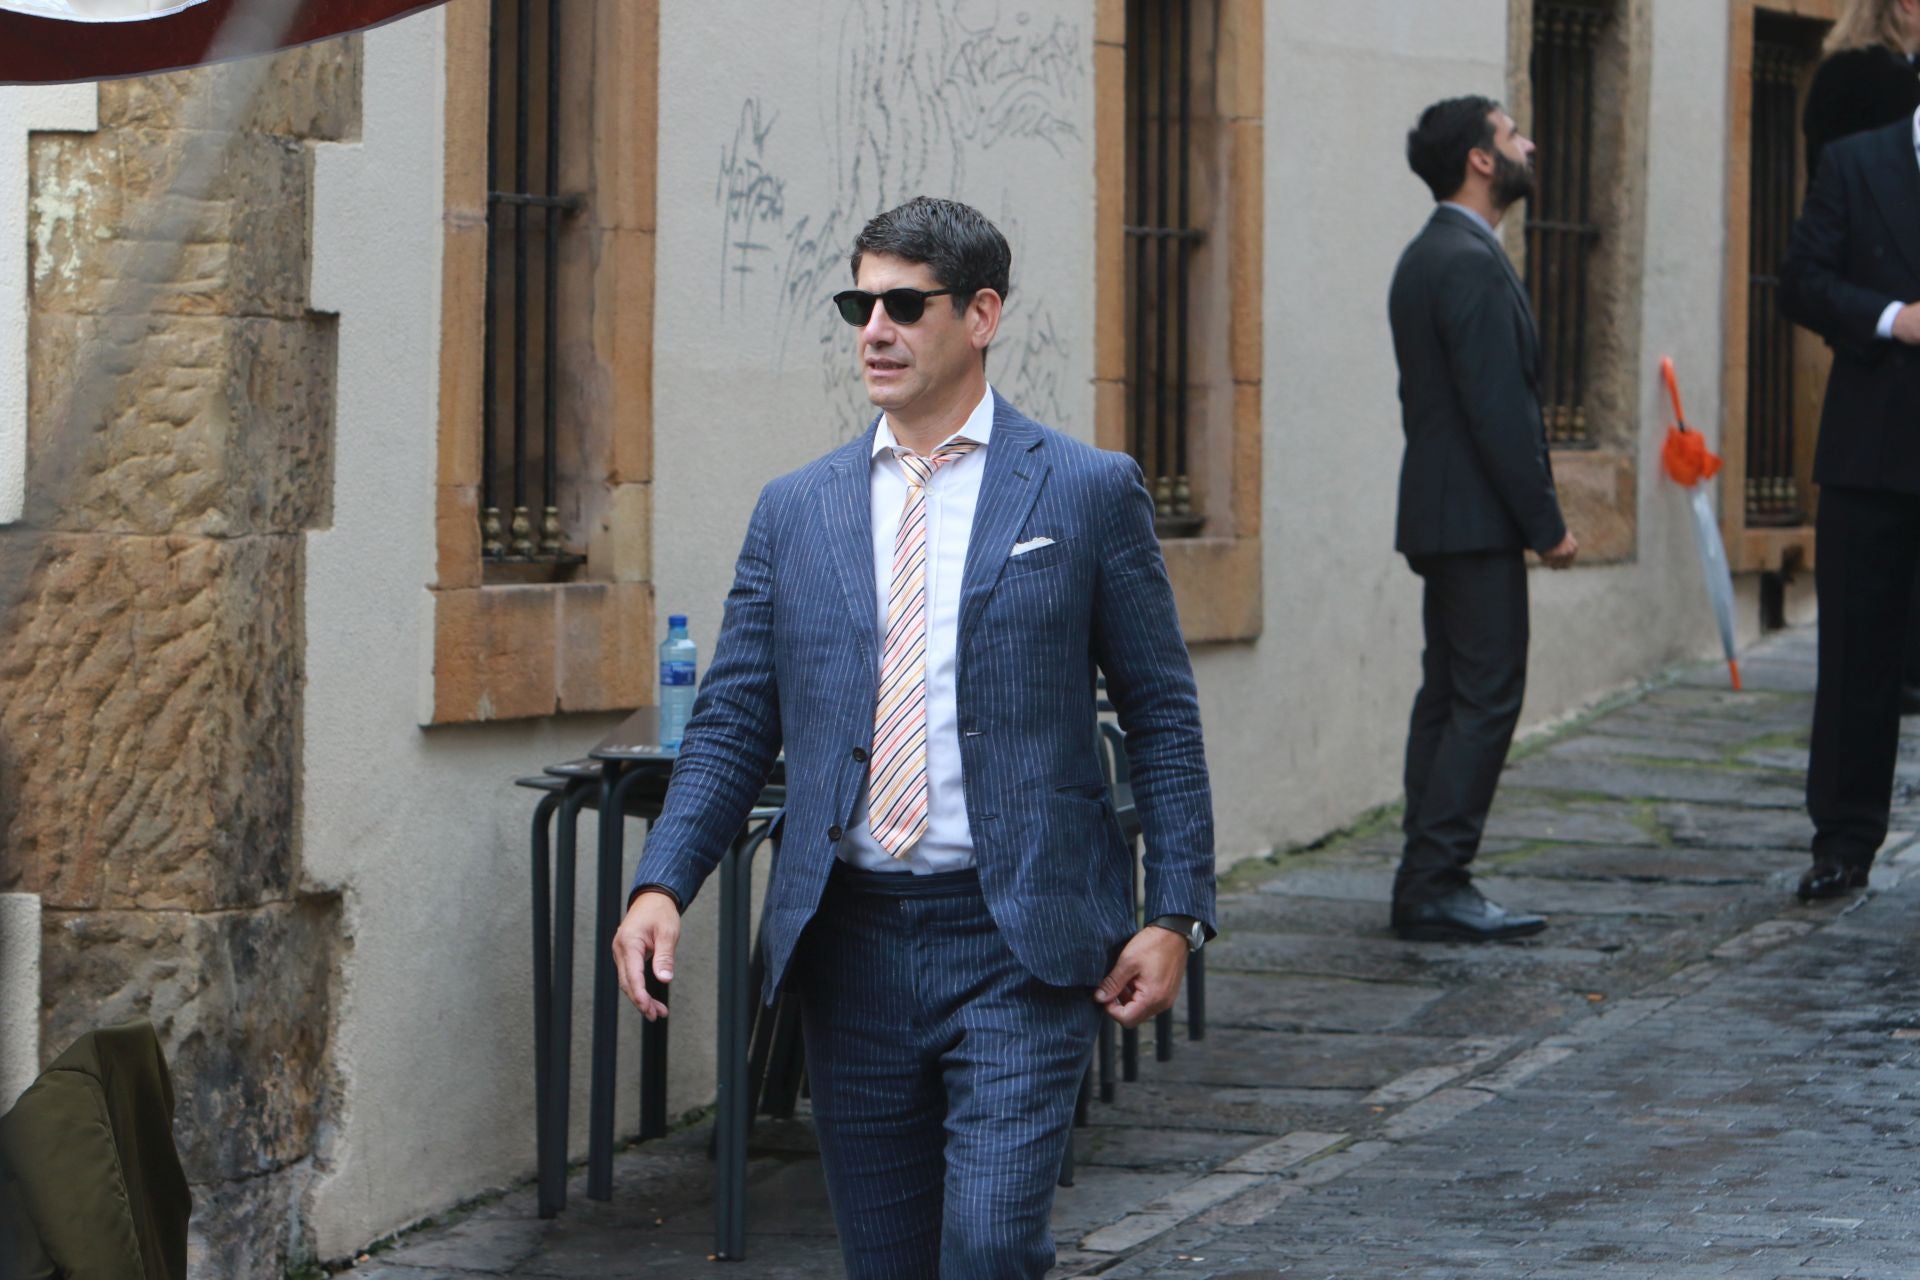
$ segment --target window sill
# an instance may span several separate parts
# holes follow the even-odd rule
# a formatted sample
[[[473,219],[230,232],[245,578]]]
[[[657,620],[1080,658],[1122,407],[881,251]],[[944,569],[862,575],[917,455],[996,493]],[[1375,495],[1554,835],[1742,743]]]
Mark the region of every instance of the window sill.
[[[569,582],[520,585],[497,585],[433,591],[435,651],[430,725],[469,723],[547,716],[561,713],[624,710],[653,703],[653,683],[648,663],[654,631],[654,600],[650,583]]]
[[[1240,538],[1192,538],[1163,540],[1162,548],[1187,644],[1251,642],[1259,638],[1264,623],[1261,572],[1261,544],[1257,537]]]
[[[1551,454],[1554,478],[1567,524],[1582,546],[1575,567],[1631,563],[1637,557],[1637,482],[1633,455],[1619,450],[1581,447],[1568,449],[1554,448]]]

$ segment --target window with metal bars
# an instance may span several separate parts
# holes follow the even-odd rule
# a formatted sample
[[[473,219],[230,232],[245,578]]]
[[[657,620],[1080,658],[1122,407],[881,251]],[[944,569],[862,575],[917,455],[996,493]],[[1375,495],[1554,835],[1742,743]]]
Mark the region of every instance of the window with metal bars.
[[[486,305],[483,386],[481,533],[483,559],[493,563],[578,563],[584,558],[567,550],[560,517],[557,343],[560,239],[567,215],[584,207],[584,198],[560,190],[562,0],[493,0],[488,160]]]
[[[1527,283],[1542,346],[1542,409],[1550,443],[1558,447],[1595,445],[1596,433],[1588,411],[1590,274],[1594,252],[1603,232],[1595,216],[1593,183],[1595,86],[1599,46],[1613,6],[1603,0],[1541,0],[1535,5],[1530,65],[1536,188],[1526,207]]]
[[[1208,0],[1127,0],[1127,223],[1125,227],[1130,321],[1128,442],[1148,479],[1162,536],[1193,536],[1206,522],[1195,501],[1190,371],[1190,309],[1195,252],[1206,243],[1206,231],[1195,224],[1193,180],[1196,70],[1209,71],[1214,24]]]
[[[1780,309],[1778,266],[1785,256],[1800,193],[1800,88],[1817,55],[1802,42],[1756,36],[1752,65],[1749,212],[1746,510],[1749,525],[1789,526],[1807,523],[1796,475],[1797,360],[1795,330]]]

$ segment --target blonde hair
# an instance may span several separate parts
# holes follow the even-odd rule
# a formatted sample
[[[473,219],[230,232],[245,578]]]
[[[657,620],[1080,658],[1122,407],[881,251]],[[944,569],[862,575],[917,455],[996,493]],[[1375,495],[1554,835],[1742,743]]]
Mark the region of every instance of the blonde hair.
[[[1830,53],[1861,47],[1880,45],[1896,52],[1905,53],[1898,0],[1847,0],[1844,9],[1824,41],[1824,51]]]

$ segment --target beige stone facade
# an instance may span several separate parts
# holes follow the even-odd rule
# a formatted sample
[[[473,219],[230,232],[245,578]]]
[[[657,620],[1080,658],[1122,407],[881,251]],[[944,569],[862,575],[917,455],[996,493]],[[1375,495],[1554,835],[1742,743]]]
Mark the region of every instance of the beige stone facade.
[[[228,104],[249,87],[244,72],[223,70],[101,85],[97,131],[38,135],[29,147],[30,332],[28,386],[31,420],[27,520],[3,532],[9,614],[0,647],[0,888],[39,895],[43,908],[43,1043],[49,1056],[89,1027],[138,1016],[159,1024],[181,1086],[177,1133],[198,1201],[196,1257],[204,1275],[270,1274],[287,1251],[289,1222],[255,1206],[290,1200],[312,1159],[332,1088],[331,997],[342,939],[337,898],[302,887],[298,847],[304,534],[330,519],[335,325],[308,305],[311,142],[349,136],[358,126],[359,46],[349,40],[276,58],[252,107],[236,119]],[[213,179],[168,205],[191,140],[218,149]],[[178,226],[186,231],[178,250],[153,238]]]

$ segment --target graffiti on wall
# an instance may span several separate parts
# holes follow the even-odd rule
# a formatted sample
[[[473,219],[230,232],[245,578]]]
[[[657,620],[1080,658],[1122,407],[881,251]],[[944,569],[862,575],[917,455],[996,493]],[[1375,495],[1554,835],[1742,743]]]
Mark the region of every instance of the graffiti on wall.
[[[719,158],[715,191],[723,228],[718,295],[722,308],[763,315],[775,336],[775,359],[784,367],[796,359],[817,367],[829,408],[850,434],[871,414],[856,377],[852,338],[827,301],[849,278],[848,253],[857,231],[873,214],[920,193],[971,191],[969,173],[995,151],[1016,146],[1076,163],[1085,152],[1076,106],[1087,87],[1089,43],[1080,24],[990,0],[931,5],[905,0],[823,0],[819,60],[833,91],[820,102],[816,134],[781,105],[748,94]],[[991,377],[1015,402],[1044,421],[1062,423],[1071,352],[1045,302],[1026,303],[1018,286],[1020,263],[1031,260],[1017,211],[1023,192],[1006,188],[997,208],[984,209],[1006,233],[1014,251],[1016,284],[991,360]],[[832,197],[809,207],[791,197],[790,166],[815,153],[825,158]]]

